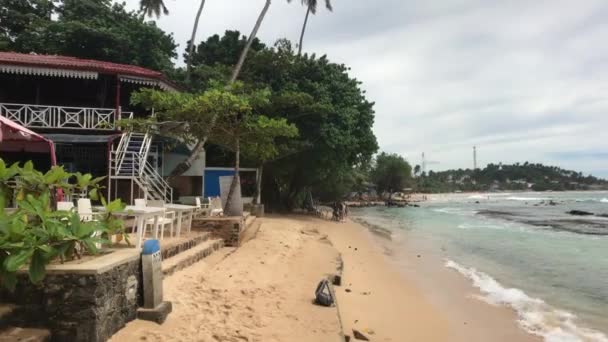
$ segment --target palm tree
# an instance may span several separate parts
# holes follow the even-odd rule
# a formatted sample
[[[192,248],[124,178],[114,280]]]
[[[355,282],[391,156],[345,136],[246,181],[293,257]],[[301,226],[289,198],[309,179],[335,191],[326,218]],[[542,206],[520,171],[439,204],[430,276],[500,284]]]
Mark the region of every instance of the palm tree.
[[[191,37],[189,44],[188,50],[188,54],[186,79],[188,81],[190,78],[192,62],[195,43],[196,34],[198,29],[199,20],[205,4],[205,0],[201,0],[201,1],[195,20]]]
[[[262,10],[250,35],[246,44],[242,51],[238,61],[233,70],[233,72],[229,82],[231,84],[235,82],[238,76],[243,65],[249,50],[255,38],[263,20],[271,4],[271,0],[266,0],[265,5]]]
[[[318,0],[301,0],[303,5],[307,6],[307,11],[305,17],[304,23],[302,28],[299,42],[298,55],[301,55],[302,52],[303,40],[306,29],[309,16],[312,12],[313,16],[316,12],[318,4]],[[329,11],[333,11],[333,6],[332,8],[331,0],[325,0],[326,7]],[[288,0],[286,1],[290,2],[293,0]]]
[[[165,5],[163,0],[140,0],[140,10],[147,16],[155,16],[159,18],[161,14],[168,15],[169,13],[168,9]]]

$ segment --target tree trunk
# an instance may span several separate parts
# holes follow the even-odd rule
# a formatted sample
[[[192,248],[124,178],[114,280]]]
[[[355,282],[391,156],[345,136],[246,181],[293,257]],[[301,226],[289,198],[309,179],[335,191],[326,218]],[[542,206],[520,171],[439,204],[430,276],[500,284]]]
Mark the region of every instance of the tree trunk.
[[[242,51],[238,61],[233,71],[232,75],[230,79],[230,83],[234,83],[238,77],[247,55],[250,48],[254,40],[266,14],[271,4],[271,0],[266,0],[265,5],[261,12],[251,33],[245,46]]]
[[[229,209],[231,208],[232,204],[233,197],[235,196],[235,191],[239,183],[240,185],[240,138],[236,137],[235,148],[235,163],[234,174],[227,197],[226,202],[224,206],[224,214],[228,216],[233,216]]]
[[[262,183],[263,165],[258,166],[258,171],[256,177],[256,188],[255,193],[253,199],[253,204],[261,204],[261,191]]]
[[[203,150],[206,139],[200,141],[195,145],[188,158],[177,165],[174,170],[170,173],[169,179],[179,176],[186,172],[198,158],[200,154]]]
[[[309,5],[307,9],[307,10],[304,23],[302,28],[299,43],[298,55],[299,57],[302,53],[303,40],[310,12],[311,12],[311,6]]]
[[[194,50],[195,42],[196,35],[199,23],[199,20],[205,4],[205,0],[201,0],[200,6],[199,8],[196,16],[192,33],[188,49],[188,55],[189,57],[187,63],[187,68],[186,79],[187,83],[190,80],[192,63],[192,58]]]

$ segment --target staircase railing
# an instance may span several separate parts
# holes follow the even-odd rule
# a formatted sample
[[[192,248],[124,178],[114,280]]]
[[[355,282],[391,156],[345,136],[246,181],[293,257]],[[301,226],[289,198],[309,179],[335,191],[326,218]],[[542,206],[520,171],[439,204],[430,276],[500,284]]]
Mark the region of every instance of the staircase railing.
[[[162,178],[150,163],[146,161],[144,168],[144,176],[152,189],[159,195],[157,196],[162,198],[165,202],[172,203],[173,201],[173,190],[171,186]]]
[[[148,152],[150,148],[152,137],[148,134],[145,135],[140,147],[138,151],[129,151],[128,149],[131,138],[127,132],[121,139],[117,149],[111,152],[110,163],[110,179],[128,179],[133,180],[144,192],[146,199],[162,200],[169,203],[173,202],[173,190],[170,186],[147,160]],[[124,162],[130,161],[130,167],[126,168]]]

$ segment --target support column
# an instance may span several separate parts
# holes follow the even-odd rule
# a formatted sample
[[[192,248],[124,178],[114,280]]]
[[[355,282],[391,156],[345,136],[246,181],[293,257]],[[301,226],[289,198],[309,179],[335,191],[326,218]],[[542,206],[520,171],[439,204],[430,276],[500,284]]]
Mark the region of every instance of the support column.
[[[121,90],[120,78],[117,74],[116,78],[115,97],[115,114],[114,119],[115,121],[120,120],[121,102],[121,98],[120,94]]]

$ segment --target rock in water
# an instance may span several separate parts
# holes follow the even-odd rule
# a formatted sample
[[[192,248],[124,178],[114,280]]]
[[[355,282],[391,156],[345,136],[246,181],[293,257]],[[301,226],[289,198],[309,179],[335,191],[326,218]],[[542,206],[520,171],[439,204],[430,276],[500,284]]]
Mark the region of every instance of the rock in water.
[[[572,210],[566,213],[568,214],[578,216],[589,216],[594,215],[593,213],[580,210]]]
[[[353,334],[355,339],[357,340],[370,341],[367,337],[357,330],[355,329],[353,329]]]

